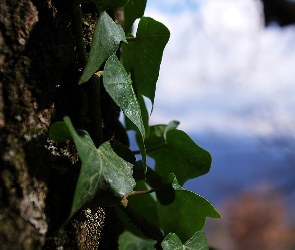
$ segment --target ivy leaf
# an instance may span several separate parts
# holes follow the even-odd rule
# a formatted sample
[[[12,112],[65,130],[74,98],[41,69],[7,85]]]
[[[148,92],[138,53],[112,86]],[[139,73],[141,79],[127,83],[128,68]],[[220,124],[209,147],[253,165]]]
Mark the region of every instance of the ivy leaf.
[[[137,96],[140,107],[143,123],[145,130],[145,136],[146,138],[149,137],[150,128],[149,125],[149,116],[145,102],[143,96],[139,93]],[[126,130],[132,130],[137,131],[136,125],[135,127],[132,122],[125,116],[125,124]]]
[[[172,121],[165,127],[164,131],[163,136],[166,141],[167,139],[167,132],[173,129],[176,129],[178,126],[180,122],[178,121]]]
[[[113,151],[120,157],[126,161],[132,164],[132,165],[136,165],[135,164],[136,159],[134,155],[130,149],[118,141],[116,140],[111,140],[110,143],[111,146]]]
[[[134,166],[133,171],[133,176],[136,181],[143,180],[151,187],[154,188],[160,188],[155,191],[155,193],[157,198],[161,204],[166,205],[167,205],[173,202],[175,197],[175,191],[172,187],[171,183],[166,183],[164,178],[154,171],[154,170],[147,166],[147,170],[145,175],[144,173],[144,169],[143,164],[141,161],[137,161]]]
[[[156,198],[155,200],[154,194],[145,194],[147,195],[129,196],[128,199],[134,209],[146,219],[155,225],[155,226],[160,227],[156,203]],[[136,187],[133,189],[139,191],[148,189],[150,188],[146,185],[145,181],[140,181],[136,183]]]
[[[158,214],[160,222],[161,227],[167,235],[169,232],[173,232],[177,234],[181,241],[184,242],[192,237],[194,233],[202,229],[205,223],[206,217],[217,218],[221,218],[220,214],[216,210],[211,203],[201,196],[193,192],[183,189],[178,183],[174,175],[170,173],[168,176],[175,191],[175,200],[171,204],[166,206],[162,205],[158,202],[157,204]]]
[[[106,90],[115,102],[122,110],[124,114],[128,117],[139,130],[143,138],[145,138],[145,131],[141,115],[141,110],[134,91],[132,86],[132,82],[130,78],[124,68],[115,55],[113,55],[108,58],[104,68],[103,81],[104,86]]]
[[[175,233],[169,233],[164,239],[161,244],[163,250],[209,250],[209,248],[205,234],[200,231],[195,233],[193,237],[187,241],[184,245]]]
[[[94,143],[86,131],[82,134],[78,135],[69,118],[65,116],[64,121],[68,128],[80,157],[82,164],[75,191],[71,212],[71,216],[96,195],[98,191],[104,190],[110,197],[110,203],[107,205],[105,200],[104,206],[109,206],[113,205],[121,200],[125,194],[130,193],[135,185],[135,182],[132,176],[132,165],[121,158],[113,150],[110,141],[104,143],[97,149]]]
[[[212,158],[209,152],[200,147],[183,131],[176,129],[170,129],[178,123],[173,122],[170,126],[164,125],[150,126],[150,136],[145,141],[146,148],[148,149],[147,155],[151,157],[155,160],[155,171],[159,174],[163,176],[171,172],[175,174],[181,186],[188,180],[206,174],[210,170]],[[166,141],[164,136],[166,133]]]
[[[128,43],[123,46],[123,50],[124,66],[129,73],[133,67],[134,71],[134,83],[138,92],[144,95],[150,99],[153,105],[155,95],[156,83],[159,75],[159,71],[163,53],[163,51],[170,37],[170,33],[166,26],[159,22],[149,17],[142,17],[140,20],[137,31],[135,40]]]
[[[124,25],[123,27],[125,31],[125,33],[127,33],[131,32],[132,26],[135,20],[143,16],[146,6],[147,0],[129,0],[127,4],[124,7]]]
[[[140,131],[141,137],[140,147],[143,158],[144,165],[146,161],[145,157],[145,148],[143,142],[145,135],[145,130],[142,119],[140,107],[134,91],[132,86],[132,82],[129,76],[122,65],[114,54],[108,58],[104,68],[103,81],[104,86],[106,90],[115,102],[122,110],[126,117],[128,117],[137,128]]]
[[[137,249],[144,250],[154,250],[155,241],[144,239],[138,237],[129,232],[125,232],[119,236],[119,250],[139,250]]]
[[[142,161],[140,160],[138,161],[136,161],[133,168],[133,178],[134,178],[136,182],[142,180],[146,179],[145,178],[145,168]]]
[[[155,200],[154,194],[145,194],[147,195],[128,196],[128,201],[137,212],[146,219],[150,222],[154,224],[155,226],[160,227],[159,225],[159,221],[157,207],[156,198]],[[135,226],[121,209],[117,209],[117,211],[123,224],[126,229],[127,230],[131,232],[135,235],[141,237],[146,238],[139,229]],[[147,190],[148,188],[145,182],[143,181],[138,181],[134,190]]]
[[[92,41],[92,44],[88,61],[84,69],[81,77],[78,84],[86,83],[90,78],[100,67],[105,60],[111,55],[116,52],[118,48],[121,41],[127,42],[124,31],[120,25],[116,24],[106,12],[102,12],[97,20]]]
[[[51,124],[49,128],[49,138],[58,143],[63,142],[67,140],[71,140],[72,138],[72,137],[67,126],[64,122],[56,122],[52,124]]]

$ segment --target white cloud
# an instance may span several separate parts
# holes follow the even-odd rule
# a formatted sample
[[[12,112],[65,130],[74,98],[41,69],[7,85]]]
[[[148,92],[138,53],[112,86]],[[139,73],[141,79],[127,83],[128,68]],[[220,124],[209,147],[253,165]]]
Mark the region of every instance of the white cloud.
[[[148,6],[146,15],[164,23],[170,30],[171,36],[164,53],[156,94],[154,111],[151,118],[151,123],[167,123],[173,119],[181,120],[180,128],[192,133],[206,129],[230,131],[241,133],[257,133],[261,134],[272,133],[274,129],[291,130],[290,124],[295,122],[295,102],[293,95],[295,88],[295,75],[293,71],[295,64],[295,29],[291,27],[282,29],[278,28],[264,28],[262,18],[262,7],[259,0],[209,0],[205,1],[194,1],[201,4],[198,9],[190,10],[188,1],[184,1],[182,6],[178,12],[170,12],[155,5]],[[178,4],[172,1],[171,5]],[[183,6],[187,3],[187,8]]]

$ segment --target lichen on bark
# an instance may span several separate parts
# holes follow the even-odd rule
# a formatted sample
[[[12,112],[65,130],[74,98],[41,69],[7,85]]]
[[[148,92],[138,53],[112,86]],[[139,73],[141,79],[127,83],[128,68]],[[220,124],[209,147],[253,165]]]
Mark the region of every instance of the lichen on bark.
[[[95,126],[93,107],[89,99],[95,97],[92,85],[77,86],[78,81],[82,66],[77,55],[77,41],[73,31],[73,19],[70,8],[75,0],[1,0],[0,5],[0,156],[0,241],[1,249],[50,249],[62,246],[66,249],[87,249],[86,245],[96,246],[100,243],[100,249],[114,249],[118,247],[116,239],[120,231],[120,225],[112,208],[107,209],[95,208],[93,214],[86,213],[87,209],[76,214],[73,219],[64,229],[58,231],[59,227],[67,217],[71,208],[71,204],[76,182],[80,168],[79,162],[72,163],[67,157],[55,156],[45,147],[48,143],[47,133],[49,125],[54,121],[61,120],[64,115],[70,115],[75,127],[89,130],[90,134],[95,136]],[[103,114],[105,122],[105,141],[114,135],[120,136],[118,131],[118,108],[113,104],[104,90],[102,94]],[[96,215],[102,216],[99,220],[93,221]],[[102,228],[93,227],[99,221]],[[96,238],[92,235],[97,233]]]
[[[36,249],[44,244],[52,213],[48,201],[48,189],[51,184],[48,175],[51,171],[50,154],[45,148],[47,132],[53,113],[54,93],[56,85],[64,78],[62,70],[67,69],[71,71],[76,71],[75,60],[74,43],[69,41],[70,31],[57,33],[58,29],[62,30],[66,24],[60,26],[56,25],[61,19],[54,18],[53,10],[47,1],[13,0],[2,0],[0,4],[0,104],[0,209],[0,239],[1,249]],[[63,58],[63,53],[69,53]],[[68,45],[70,49],[65,50]]]

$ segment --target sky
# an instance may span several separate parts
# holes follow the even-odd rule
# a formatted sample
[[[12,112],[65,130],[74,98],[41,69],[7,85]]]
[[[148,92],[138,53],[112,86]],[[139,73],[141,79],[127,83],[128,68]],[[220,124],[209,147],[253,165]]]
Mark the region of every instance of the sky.
[[[244,135],[257,135],[268,136],[278,133],[287,133],[294,137],[295,111],[295,74],[293,70],[295,63],[295,28],[290,26],[282,29],[274,25],[266,29],[263,24],[262,7],[258,0],[159,0],[148,0],[145,16],[149,16],[165,24],[172,34],[164,52],[157,87],[154,109],[150,119],[150,124],[166,124],[173,120],[181,121],[179,128],[190,134],[211,131]]]

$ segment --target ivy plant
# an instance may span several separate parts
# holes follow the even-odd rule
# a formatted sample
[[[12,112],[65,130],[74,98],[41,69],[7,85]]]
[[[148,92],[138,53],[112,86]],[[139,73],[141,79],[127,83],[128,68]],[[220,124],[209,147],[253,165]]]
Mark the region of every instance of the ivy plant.
[[[111,0],[94,0],[95,5],[100,13],[95,26],[90,53],[82,74],[77,84],[84,84],[94,77],[100,77],[106,91],[123,112],[125,116],[126,130],[135,129],[139,150],[133,152],[128,148],[114,139],[102,143],[97,147],[87,131],[74,128],[70,118],[66,116],[63,120],[52,124],[49,130],[49,137],[57,143],[71,140],[74,144],[81,161],[81,170],[77,181],[70,214],[67,221],[81,208],[94,201],[97,206],[105,207],[114,206],[118,207],[118,213],[126,229],[119,239],[119,250],[130,249],[189,249],[202,250],[209,249],[205,235],[202,231],[207,217],[217,218],[221,217],[211,203],[199,195],[182,187],[187,180],[196,178],[207,173],[210,169],[212,159],[210,153],[196,144],[185,132],[177,129],[178,121],[153,126],[149,125],[149,116],[143,97],[149,98],[154,106],[155,91],[164,49],[170,37],[170,32],[166,26],[150,17],[143,17],[146,4],[146,0],[122,0],[115,3]],[[123,27],[115,23],[105,10],[124,6],[125,14],[125,22]],[[135,37],[130,34],[133,23],[138,18],[140,18]],[[155,168],[150,168],[146,163],[146,154],[155,160]],[[135,154],[141,154],[142,161],[135,161]],[[117,58],[116,51],[121,48],[122,58]],[[74,9],[79,8],[78,2]],[[129,220],[136,225],[132,225]]]

